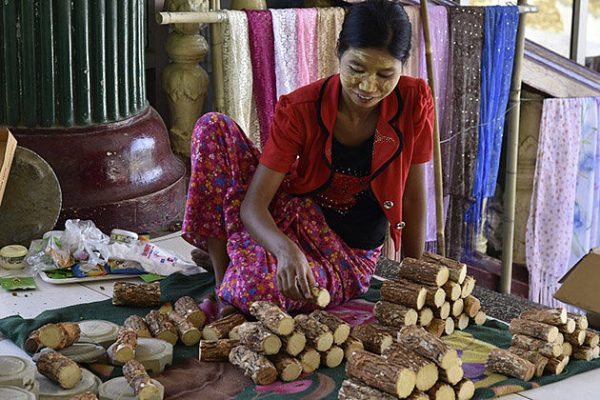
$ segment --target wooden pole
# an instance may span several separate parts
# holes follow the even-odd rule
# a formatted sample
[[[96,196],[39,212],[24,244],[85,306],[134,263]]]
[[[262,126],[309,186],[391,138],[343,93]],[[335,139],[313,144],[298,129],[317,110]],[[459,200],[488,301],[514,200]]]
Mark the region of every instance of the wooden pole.
[[[427,0],[420,1],[420,11],[423,27],[426,55],[426,62],[429,86],[430,86],[434,104],[434,158],[435,193],[436,201],[436,226],[437,248],[438,253],[445,256],[444,216],[443,199],[442,167],[440,138],[435,87],[435,79],[429,22]]]
[[[526,17],[521,13],[517,31],[514,62],[507,116],[508,122],[507,155],[505,182],[504,207],[504,213],[502,266],[500,284],[500,293],[511,293],[512,270],[514,237],[514,226],[516,198],[516,179],[518,158],[519,140],[520,103],[521,91],[521,70],[524,52]],[[526,0],[518,0],[518,5],[525,5]]]
[[[219,112],[224,112],[225,108],[224,81],[223,56],[223,38],[222,23],[212,23],[210,26],[210,46],[211,50],[212,72],[214,95],[214,109]],[[221,11],[221,7],[220,0],[210,0],[210,11],[217,12]]]

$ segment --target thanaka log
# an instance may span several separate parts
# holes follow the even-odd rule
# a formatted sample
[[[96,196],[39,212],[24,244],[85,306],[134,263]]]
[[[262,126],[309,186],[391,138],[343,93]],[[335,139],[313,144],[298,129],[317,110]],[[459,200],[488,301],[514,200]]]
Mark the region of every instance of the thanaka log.
[[[112,301],[113,305],[124,305],[138,307],[154,307],[160,305],[160,297],[161,293],[160,288],[160,283],[156,282],[149,284],[137,284],[125,282],[116,282],[113,287],[113,296]]]
[[[416,377],[415,373],[409,369],[388,362],[384,357],[365,351],[357,351],[352,354],[348,360],[346,367],[346,372],[348,377],[357,379],[371,386],[390,394],[403,398],[409,396],[415,387]]]
[[[254,352],[245,346],[241,345],[232,349],[229,355],[229,359],[230,363],[239,367],[244,371],[245,375],[250,377],[256,385],[268,385],[274,382],[277,378],[277,371],[274,365],[263,355]]]
[[[422,356],[434,362],[443,369],[447,369],[461,362],[455,349],[452,349],[438,338],[420,327],[414,326],[407,326],[402,329],[399,334],[398,341],[416,352]]]
[[[464,300],[461,298],[452,303],[451,308],[451,315],[454,317],[458,317],[463,313],[464,307]]]
[[[556,358],[555,358],[548,359],[545,369],[545,372],[549,374],[558,375],[564,371],[565,365],[561,359]]]
[[[501,349],[493,349],[489,354],[486,366],[489,371],[498,373],[526,381],[531,380],[536,370],[534,365],[527,360],[507,350]]]
[[[434,308],[438,308],[442,306],[446,302],[446,298],[445,291],[441,288],[433,286],[423,286],[426,290],[426,296],[425,305]]]
[[[586,335],[586,331],[584,330],[576,329],[574,332],[570,333],[563,333],[565,341],[572,344],[572,345],[579,346],[583,345],[585,340]]]
[[[328,312],[321,310],[316,310],[311,313],[310,316],[322,324],[328,327],[331,332],[332,332],[335,344],[340,345],[344,343],[348,337],[350,333],[351,329],[350,325],[341,319],[334,315]]]
[[[134,330],[127,328],[120,328],[116,341],[108,348],[107,352],[111,360],[123,364],[130,360],[134,359],[138,336]]]
[[[554,342],[559,334],[559,331],[557,327],[543,323],[522,319],[516,318],[511,320],[510,325],[510,332],[514,334],[521,334],[540,339],[549,342]]]
[[[209,362],[223,362],[228,361],[231,350],[239,345],[239,340],[227,339],[219,339],[217,340],[200,340],[199,345],[199,360]]]
[[[454,388],[457,400],[470,400],[474,395],[475,391],[475,387],[473,382],[469,379],[463,378],[459,383],[454,386]]]
[[[570,343],[566,342],[562,344],[562,356],[571,356],[573,352],[573,345]]]
[[[567,313],[568,318],[571,318],[575,320],[578,328],[583,330],[588,329],[588,321],[587,316],[574,313]]]
[[[67,322],[62,322],[64,323],[47,324],[38,329],[38,336],[39,342],[45,347],[56,350],[63,349],[70,346],[79,340],[80,336],[80,328],[78,324]]]
[[[454,319],[450,317],[445,320],[445,327],[444,331],[445,335],[451,335],[455,330],[455,326]]]
[[[559,356],[562,352],[562,346],[558,344],[554,343],[550,343],[526,335],[516,334],[512,336],[511,346],[518,347],[527,350],[537,351],[542,355],[548,358],[553,358]]]
[[[449,272],[448,268],[442,265],[429,263],[421,259],[419,260],[409,257],[403,258],[403,260],[399,268],[398,274],[399,278],[411,280],[411,281],[437,287],[443,286],[449,280]]]
[[[380,390],[367,385],[355,379],[345,379],[343,382],[338,395],[338,400],[396,400],[396,397]]]
[[[434,253],[425,252],[420,259],[431,263],[436,264],[442,265],[448,268],[449,272],[449,280],[462,284],[467,274],[467,265],[461,262],[456,261],[442,256]]]
[[[125,320],[123,324],[123,328],[131,329],[136,332],[138,338],[140,337],[151,338],[152,336],[147,324],[141,316],[137,315],[131,315]]]
[[[241,325],[236,325],[238,326],[234,326],[229,332],[228,335],[227,335],[229,339],[238,340],[240,339],[239,332],[239,326]]]
[[[73,361],[60,353],[53,351],[48,351],[46,352],[42,352],[36,362],[38,372],[51,380],[57,383],[64,389],[70,389],[76,386],[80,381],[82,377],[82,372],[80,367]]]
[[[311,301],[319,307],[322,308],[326,308],[329,304],[331,300],[331,296],[327,289],[323,288],[315,287],[311,287],[311,291],[312,297]]]
[[[448,369],[441,369],[439,377],[441,381],[451,384],[453,386],[462,380],[464,376],[464,371],[461,364],[457,364]]]
[[[577,347],[574,347],[572,357],[576,359],[581,360],[590,361],[595,358],[595,348],[593,348],[585,346],[581,346]]]
[[[160,387],[156,384],[154,380],[149,377],[143,365],[138,360],[129,360],[123,367],[123,374],[128,383],[133,389],[134,393],[139,400],[162,400],[162,397]]]
[[[278,354],[270,357],[271,361],[275,367],[281,380],[285,382],[289,382],[294,381],[300,376],[303,370],[302,366],[299,360],[289,355],[285,354]]]
[[[412,350],[399,343],[395,343],[385,350],[382,355],[390,362],[412,370],[415,373],[416,377],[415,385],[418,390],[425,391],[429,390],[437,381],[439,377],[438,368],[435,363],[421,356]]]
[[[297,329],[291,335],[285,336],[280,336],[282,343],[283,348],[288,355],[296,356],[301,353],[304,349],[306,345],[307,340],[305,334],[301,330]]]
[[[487,315],[483,311],[479,311],[475,316],[473,319],[474,323],[479,326],[483,325],[487,319]]]
[[[172,310],[168,315],[171,320],[176,326],[179,337],[185,346],[190,346],[194,345],[198,343],[202,337],[201,332],[187,319],[178,313]]]
[[[365,349],[377,354],[382,354],[385,349],[392,345],[395,339],[394,335],[391,335],[388,331],[381,328],[375,324],[365,324],[354,327],[352,330],[351,336],[358,339],[362,342]]]
[[[470,320],[469,316],[465,313],[459,316],[454,318],[454,322],[455,328],[456,328],[462,331],[462,330],[466,329],[469,325]]]
[[[600,339],[599,335],[592,331],[586,329],[585,334],[584,345],[591,347],[596,347],[600,343]]]
[[[535,308],[523,311],[520,315],[520,319],[526,319],[545,323],[556,326],[566,324],[567,322],[567,313],[566,309],[562,308]]]
[[[334,344],[330,349],[326,351],[321,353],[321,358],[325,366],[329,368],[334,368],[340,365],[344,359],[344,350],[340,347]]]
[[[534,364],[536,371],[534,376],[539,377],[543,375],[545,369],[549,359],[543,356],[535,351],[528,350],[517,347],[511,347],[507,350],[529,361]]]
[[[269,355],[277,354],[281,348],[282,344],[281,339],[276,335],[265,327],[261,322],[246,322],[239,326],[238,332],[240,337],[240,344],[257,353]]]
[[[429,308],[428,307],[424,307],[419,313],[419,319],[418,321],[420,326],[426,327],[430,324],[434,317],[433,311]]]
[[[477,314],[481,309],[481,304],[479,299],[471,295],[470,295],[465,298],[464,299],[464,311],[469,317],[474,318],[475,318]]]
[[[560,325],[556,325],[561,333],[568,334],[572,333],[576,330],[577,326],[577,325],[574,319],[570,318],[568,318],[565,324]]]
[[[418,310],[422,309],[426,301],[427,291],[422,285],[411,282],[407,280],[388,280],[383,282],[382,286],[380,290],[381,300],[403,305]]]
[[[306,335],[307,343],[314,347],[319,351],[327,351],[333,344],[333,335],[329,328],[315,319],[307,315],[302,314],[298,314],[294,319],[297,327]]]
[[[254,301],[249,310],[251,315],[252,315],[266,327],[273,332],[279,335],[288,335],[292,333],[294,329],[294,320],[288,313],[284,312],[281,308],[270,302],[264,301]]]
[[[206,315],[200,308],[197,303],[192,297],[188,296],[183,296],[177,300],[174,304],[174,311],[189,321],[194,327],[199,329],[203,327],[206,321]]]
[[[464,281],[462,285],[461,298],[465,298],[472,294],[474,290],[476,283],[476,282],[475,278],[471,276],[467,276]]]
[[[321,356],[319,352],[315,349],[311,347],[306,347],[298,356],[298,358],[301,363],[304,372],[310,373],[318,369],[321,363]]]
[[[455,400],[455,395],[454,388],[450,384],[443,382],[437,382],[428,392],[429,398],[433,400]]]
[[[446,294],[446,300],[449,301],[454,301],[461,297],[462,290],[461,286],[457,283],[453,281],[449,280],[449,281],[445,283],[442,287]]]
[[[384,324],[400,328],[406,325],[411,325],[416,324],[419,317],[417,311],[411,308],[402,305],[384,301],[380,301],[375,304],[373,312],[375,317],[383,324]]]
[[[433,309],[433,314],[435,318],[443,319],[443,320],[447,319],[450,315],[451,310],[451,306],[449,302],[444,302],[439,308],[435,309]]]
[[[156,310],[152,310],[146,315],[145,320],[153,336],[158,339],[164,340],[174,345],[177,343],[178,337],[177,329],[174,323],[170,320],[168,316]]]
[[[426,328],[428,332],[435,336],[439,338],[444,334],[446,326],[446,320],[440,319],[438,318],[434,318],[431,322]]]
[[[215,340],[224,338],[228,338],[229,333],[233,328],[242,324],[246,322],[246,318],[242,314],[234,313],[213,322],[209,324],[204,326],[202,333],[204,339],[211,340]]]
[[[352,336],[349,336],[342,346],[344,353],[345,359],[348,359],[353,352],[356,351],[360,350],[364,350],[364,346],[361,340],[358,339]]]

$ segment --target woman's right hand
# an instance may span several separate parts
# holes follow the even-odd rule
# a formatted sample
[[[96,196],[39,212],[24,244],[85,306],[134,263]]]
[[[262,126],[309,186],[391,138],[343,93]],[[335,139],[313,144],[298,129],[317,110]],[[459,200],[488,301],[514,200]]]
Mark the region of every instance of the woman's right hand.
[[[280,255],[278,255],[277,282],[279,290],[284,296],[293,300],[303,300],[312,298],[311,287],[316,286],[315,279],[309,264],[303,252],[299,249],[297,245],[293,244]]]

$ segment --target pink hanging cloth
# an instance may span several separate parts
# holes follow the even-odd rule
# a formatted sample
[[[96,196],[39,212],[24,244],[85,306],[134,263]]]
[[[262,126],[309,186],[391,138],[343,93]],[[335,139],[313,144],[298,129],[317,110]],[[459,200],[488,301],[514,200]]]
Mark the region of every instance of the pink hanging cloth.
[[[297,37],[298,60],[299,78],[298,85],[303,86],[317,80],[318,69],[317,58],[317,9],[313,8],[305,8],[301,9],[296,9]]]

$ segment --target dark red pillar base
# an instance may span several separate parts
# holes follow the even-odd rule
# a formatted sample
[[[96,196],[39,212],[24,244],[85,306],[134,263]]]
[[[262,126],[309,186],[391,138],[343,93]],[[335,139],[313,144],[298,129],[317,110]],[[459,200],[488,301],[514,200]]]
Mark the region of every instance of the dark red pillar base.
[[[142,232],[162,230],[181,215],[186,195],[185,166],[171,151],[167,130],[160,116],[152,107],[147,107],[142,113],[123,121],[91,127],[62,129],[12,129],[20,145],[32,149],[45,159],[53,168],[60,182],[63,194],[63,207],[57,228],[63,229],[66,218],[92,219],[100,229],[108,234],[113,227]]]

